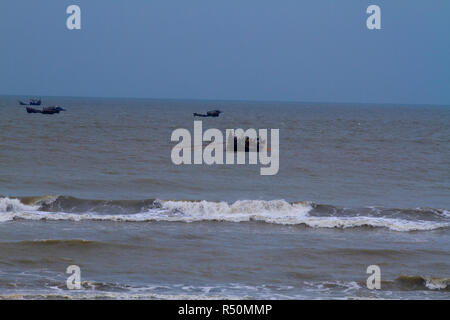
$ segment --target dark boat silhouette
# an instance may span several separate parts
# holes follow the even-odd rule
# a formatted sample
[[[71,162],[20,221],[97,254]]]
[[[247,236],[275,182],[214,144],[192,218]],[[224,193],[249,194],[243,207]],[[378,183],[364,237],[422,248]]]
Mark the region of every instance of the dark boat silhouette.
[[[50,106],[52,107],[43,108],[42,113],[45,114],[52,114],[59,113],[61,111],[66,111],[66,110],[60,107],[54,106]]]
[[[249,137],[246,137],[244,147],[244,151],[246,152],[255,151],[253,148],[251,151],[250,141]],[[238,139],[235,135],[234,140],[234,145],[233,143],[234,148],[234,152],[238,152]],[[260,152],[260,141],[259,136],[256,140],[256,152]]]
[[[194,117],[218,117],[222,111],[218,110],[211,110],[213,111],[209,111],[205,114],[193,113]]]
[[[51,114],[56,114],[60,112],[61,111],[66,111],[64,108],[56,106],[52,106],[50,107],[46,107],[42,109],[42,110],[29,107],[26,107],[27,114],[28,113],[32,113]]]

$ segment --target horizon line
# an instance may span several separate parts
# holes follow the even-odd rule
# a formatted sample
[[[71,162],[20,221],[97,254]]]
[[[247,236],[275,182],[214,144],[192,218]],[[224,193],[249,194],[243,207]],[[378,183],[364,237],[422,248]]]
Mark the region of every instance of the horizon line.
[[[123,99],[146,100],[193,101],[229,102],[243,102],[266,103],[281,103],[320,104],[350,104],[373,105],[400,105],[404,106],[408,105],[419,106],[443,106],[445,107],[450,106],[450,104],[436,103],[415,103],[393,102],[364,102],[346,101],[342,102],[320,101],[311,101],[289,100],[272,100],[250,99],[223,99],[217,98],[213,99],[209,98],[175,98],[161,97],[157,98],[153,97],[141,97],[119,96],[83,96],[61,95],[31,95],[25,94],[21,95],[15,94],[0,94],[1,97],[36,97],[40,98],[44,97],[55,98],[80,98],[103,99]]]

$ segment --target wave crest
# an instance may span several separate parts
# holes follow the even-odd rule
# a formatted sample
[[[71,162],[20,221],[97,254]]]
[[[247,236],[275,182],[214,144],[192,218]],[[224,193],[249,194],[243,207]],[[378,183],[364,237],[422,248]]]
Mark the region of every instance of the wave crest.
[[[426,289],[433,290],[443,290],[447,291],[450,290],[450,278],[441,278],[425,276],[409,275],[402,275],[396,279],[397,282],[409,288],[409,289],[418,290],[416,289],[422,290]]]
[[[6,198],[0,198],[0,213],[9,212],[19,212],[33,210],[38,210],[40,206],[38,205],[28,205],[23,203],[20,199],[14,198],[4,197]]]
[[[160,203],[162,208],[182,212],[187,214],[200,215],[233,214],[260,214],[269,213],[282,215],[288,213],[300,215],[305,214],[312,209],[311,205],[306,202],[292,204],[283,200],[273,200],[269,201],[261,200],[240,200],[230,204],[226,202],[194,201],[171,201],[157,200],[157,203]]]
[[[127,222],[144,222],[167,221],[187,222],[214,221],[242,222],[255,221],[284,225],[299,225],[314,228],[387,228],[391,230],[403,232],[412,231],[424,231],[450,227],[450,222],[446,214],[446,210],[426,208],[408,209],[366,208],[357,208],[349,209],[306,202],[300,202],[290,203],[284,200],[240,200],[233,203],[208,201],[166,200],[147,199],[143,200],[87,200],[64,196],[55,197],[40,197],[16,199],[6,198],[0,198],[0,222],[15,220],[54,220],[81,221],[85,220]]]

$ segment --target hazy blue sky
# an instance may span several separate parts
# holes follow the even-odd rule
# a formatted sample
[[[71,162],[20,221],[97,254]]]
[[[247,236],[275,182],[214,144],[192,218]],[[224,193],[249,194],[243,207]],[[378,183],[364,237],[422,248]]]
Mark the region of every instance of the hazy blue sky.
[[[444,0],[371,0],[100,0],[0,0],[0,94],[136,97],[308,101],[421,103],[450,104],[450,0]],[[366,9],[370,3],[380,5],[382,12],[382,30],[372,32],[366,28]],[[77,3],[82,9],[82,31],[69,31],[66,27],[66,7]]]

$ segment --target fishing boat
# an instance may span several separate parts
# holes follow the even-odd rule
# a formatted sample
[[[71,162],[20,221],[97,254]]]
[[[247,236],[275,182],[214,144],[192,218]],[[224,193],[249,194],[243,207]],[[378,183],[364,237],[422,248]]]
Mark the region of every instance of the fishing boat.
[[[30,107],[26,107],[27,114],[28,113],[33,113],[50,114],[56,114],[60,112],[61,111],[67,111],[63,108],[58,106],[49,106],[51,107],[46,107],[41,110]]]
[[[218,110],[211,110],[213,111],[209,111],[205,114],[195,113],[193,113],[194,117],[218,117],[222,111]]]

